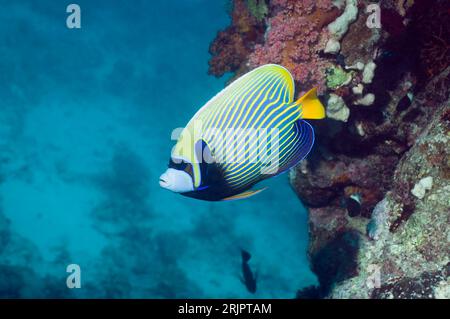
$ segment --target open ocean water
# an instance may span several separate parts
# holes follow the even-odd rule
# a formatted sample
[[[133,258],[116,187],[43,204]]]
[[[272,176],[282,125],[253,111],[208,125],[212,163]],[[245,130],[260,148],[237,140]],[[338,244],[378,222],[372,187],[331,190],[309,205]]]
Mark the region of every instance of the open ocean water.
[[[166,169],[173,142],[170,137],[173,129],[185,125],[195,112],[224,86],[228,77],[217,79],[207,74],[208,47],[218,31],[229,24],[228,0],[133,1],[115,0],[77,1],[82,11],[82,29],[66,28],[66,1],[42,0],[0,1],[0,175],[0,297],[62,297],[163,298],[167,297],[226,298],[293,298],[298,289],[317,282],[309,267],[306,252],[308,242],[307,213],[291,188],[286,174],[267,182],[268,190],[247,200],[228,202],[204,202],[184,197],[163,189],[158,184],[158,177]],[[249,265],[259,274],[257,294],[249,294],[241,281],[241,247],[253,254]],[[66,266],[77,263],[81,269],[81,289],[66,288]]]

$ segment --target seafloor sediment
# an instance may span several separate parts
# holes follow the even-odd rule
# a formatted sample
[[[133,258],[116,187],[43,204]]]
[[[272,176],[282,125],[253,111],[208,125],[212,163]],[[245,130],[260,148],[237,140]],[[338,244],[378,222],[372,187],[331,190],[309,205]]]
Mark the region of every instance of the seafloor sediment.
[[[327,119],[313,122],[318,138],[313,153],[290,173],[291,184],[300,198],[309,208],[309,228],[310,236],[309,255],[312,268],[319,278],[320,286],[303,289],[297,294],[299,298],[319,297],[330,298],[450,298],[449,263],[450,182],[450,102],[449,98],[450,48],[449,2],[436,0],[383,1],[377,6],[369,1],[305,1],[285,0],[255,1],[235,0],[231,26],[220,33],[211,47],[210,73],[219,76],[229,71],[241,74],[254,67],[268,63],[278,63],[288,68],[293,74],[299,94],[316,85],[327,110]]]

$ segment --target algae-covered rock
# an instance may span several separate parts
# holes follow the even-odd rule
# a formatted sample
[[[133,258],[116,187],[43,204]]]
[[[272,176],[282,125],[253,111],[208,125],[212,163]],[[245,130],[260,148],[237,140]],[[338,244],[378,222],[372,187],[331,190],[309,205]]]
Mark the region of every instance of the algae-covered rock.
[[[326,70],[326,83],[328,88],[335,89],[342,86],[347,85],[352,80],[352,76],[351,72],[347,72],[342,69],[342,68],[338,66],[334,66],[329,68]]]
[[[266,1],[267,0],[247,0],[247,6],[249,10],[250,13],[259,21],[263,20],[267,15],[268,13],[268,7]]]
[[[327,117],[338,121],[346,122],[350,114],[350,111],[341,97],[335,94],[330,94],[327,105],[326,109],[326,113]]]

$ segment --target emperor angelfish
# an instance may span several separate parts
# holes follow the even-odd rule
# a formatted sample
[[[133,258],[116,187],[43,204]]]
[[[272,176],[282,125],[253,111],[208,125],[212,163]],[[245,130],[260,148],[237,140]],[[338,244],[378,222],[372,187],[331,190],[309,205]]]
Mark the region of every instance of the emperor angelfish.
[[[307,156],[314,144],[314,129],[305,119],[320,119],[325,117],[325,110],[318,98],[314,88],[294,102],[294,81],[289,71],[280,65],[268,64],[257,68],[237,79],[225,88],[202,107],[197,112],[182,131],[173,149],[167,171],[161,175],[159,182],[162,187],[186,196],[208,201],[231,200],[247,198],[260,192],[266,188],[257,190],[252,188],[256,183],[289,170]]]

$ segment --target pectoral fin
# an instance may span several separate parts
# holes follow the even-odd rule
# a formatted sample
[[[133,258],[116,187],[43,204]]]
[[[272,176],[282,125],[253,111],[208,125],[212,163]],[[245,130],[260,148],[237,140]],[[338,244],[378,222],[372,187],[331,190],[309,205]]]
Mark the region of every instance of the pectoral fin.
[[[265,188],[257,190],[251,190],[245,191],[242,193],[232,196],[222,199],[222,201],[229,201],[243,199],[248,198],[257,194],[268,188],[266,186]]]

